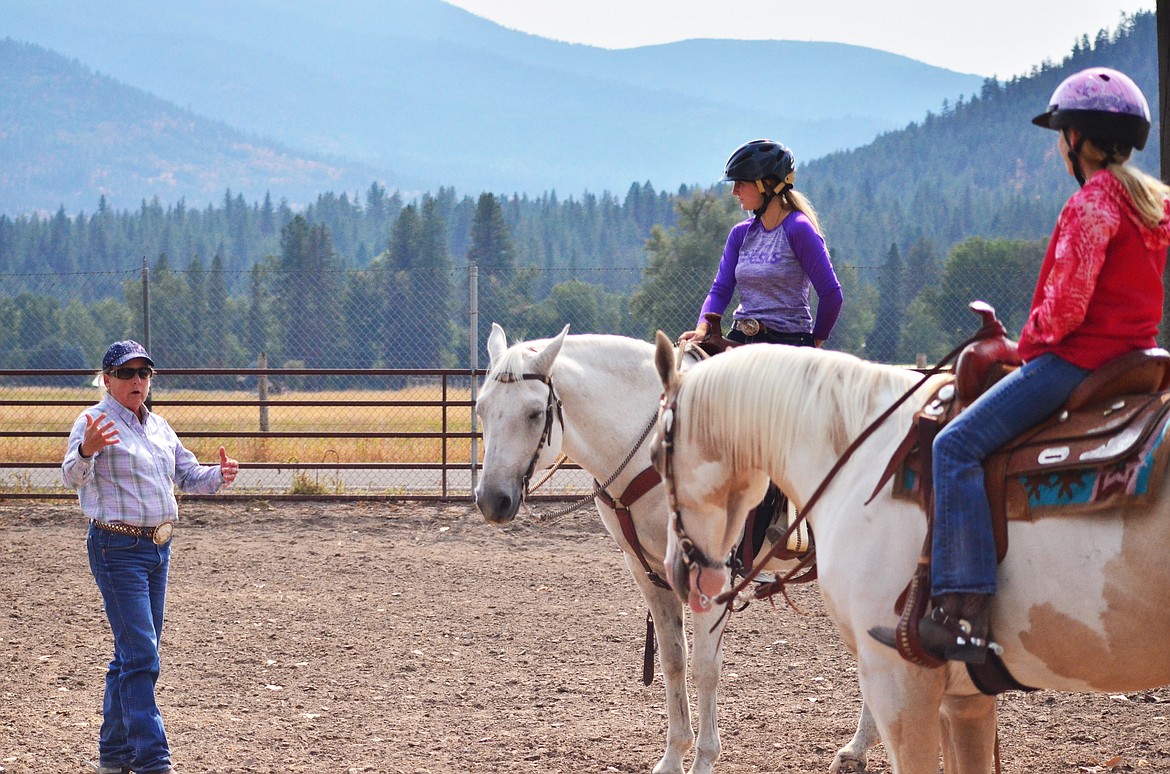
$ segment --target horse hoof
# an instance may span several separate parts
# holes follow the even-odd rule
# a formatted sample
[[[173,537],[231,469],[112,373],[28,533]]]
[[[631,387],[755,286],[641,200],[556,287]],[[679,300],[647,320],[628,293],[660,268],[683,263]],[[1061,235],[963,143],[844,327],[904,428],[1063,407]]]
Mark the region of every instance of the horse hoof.
[[[843,756],[838,753],[829,769],[829,774],[863,774],[867,771],[866,767],[867,759],[861,759],[850,756]]]

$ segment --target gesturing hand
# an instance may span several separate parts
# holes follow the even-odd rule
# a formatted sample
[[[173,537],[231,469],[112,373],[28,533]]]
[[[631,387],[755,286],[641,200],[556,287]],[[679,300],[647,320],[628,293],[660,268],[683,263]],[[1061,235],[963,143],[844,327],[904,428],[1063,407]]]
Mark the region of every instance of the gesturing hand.
[[[239,471],[239,464],[237,460],[229,458],[226,453],[226,449],[221,445],[219,452],[221,473],[225,487],[229,486],[233,483],[237,476]]]
[[[103,412],[95,418],[85,413],[86,429],[79,448],[82,456],[89,458],[105,447],[119,443],[118,431],[113,420],[107,420],[107,415]]]

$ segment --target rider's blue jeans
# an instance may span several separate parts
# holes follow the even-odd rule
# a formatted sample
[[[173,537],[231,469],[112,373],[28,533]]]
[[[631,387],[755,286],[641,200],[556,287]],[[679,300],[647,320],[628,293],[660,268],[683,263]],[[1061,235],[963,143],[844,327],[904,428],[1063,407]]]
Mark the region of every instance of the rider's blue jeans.
[[[87,542],[90,567],[102,597],[114,639],[114,656],[108,667],[99,740],[99,758],[102,765],[128,767],[143,774],[170,769],[170,755],[160,712],[155,699],[155,685],[160,671],[159,646],[163,623],[170,545],[156,545],[149,539],[121,535],[90,526]]]
[[[933,443],[933,463],[935,514],[932,548],[932,595],[947,593],[972,593],[993,594],[996,590],[996,553],[989,506],[984,485],[983,460],[998,448],[1025,430],[1053,414],[1089,372],[1052,354],[1045,354],[1034,359],[1002,379],[943,429]]]

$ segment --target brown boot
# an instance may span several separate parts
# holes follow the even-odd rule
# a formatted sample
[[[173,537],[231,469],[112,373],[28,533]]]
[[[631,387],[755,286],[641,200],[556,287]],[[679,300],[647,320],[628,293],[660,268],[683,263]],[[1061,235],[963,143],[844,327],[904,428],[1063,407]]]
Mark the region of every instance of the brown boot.
[[[953,593],[940,595],[934,599],[934,608],[919,622],[919,634],[922,646],[936,658],[982,665],[986,659],[988,649],[996,646],[988,640],[991,595],[985,594]]]

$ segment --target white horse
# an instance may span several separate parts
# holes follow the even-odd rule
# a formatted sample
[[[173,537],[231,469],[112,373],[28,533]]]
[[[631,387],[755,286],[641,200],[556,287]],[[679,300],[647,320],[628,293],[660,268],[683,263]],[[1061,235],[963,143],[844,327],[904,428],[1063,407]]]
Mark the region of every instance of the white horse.
[[[678,509],[668,551],[668,575],[681,594],[716,596],[730,580],[722,561],[732,548],[752,496],[763,491],[769,477],[802,508],[850,443],[920,377],[904,369],[869,363],[842,353],[779,346],[739,348],[678,374],[669,360],[671,343],[660,333],[656,361],[666,391],[655,454],[669,475],[666,484]],[[1009,551],[999,569],[998,591],[993,602],[991,634],[1003,648],[1002,660],[1016,681],[1038,689],[1123,692],[1170,684],[1170,621],[1165,602],[1170,583],[1169,492],[1164,488],[1155,501],[1121,512],[1117,509],[1010,523]],[[893,626],[895,601],[913,573],[924,542],[927,521],[920,505],[894,498],[890,485],[867,503],[895,447],[909,430],[913,414],[936,385],[932,379],[858,448],[806,514],[815,535],[819,585],[828,610],[846,644],[857,656],[863,698],[873,715],[896,774],[938,774],[940,746],[947,774],[985,774],[997,770],[995,698],[978,692],[962,663],[933,669],[913,665],[866,634],[872,626]]]
[[[488,342],[491,364],[476,406],[484,437],[484,461],[476,491],[476,503],[488,522],[505,523],[515,517],[533,473],[551,467],[562,452],[600,482],[607,482],[606,491],[628,509],[631,527],[624,530],[614,504],[601,497],[595,499],[604,526],[625,553],[625,561],[651,612],[667,694],[667,737],[665,754],[653,769],[656,774],[682,773],[684,758],[695,742],[690,715],[687,682],[687,644],[682,603],[662,581],[667,545],[667,502],[650,461],[648,434],[656,416],[661,389],[653,366],[655,347],[648,342],[612,335],[567,335],[567,325],[556,338],[517,343],[509,349],[503,329],[494,323]],[[717,726],[716,697],[722,661],[721,638],[724,622],[718,612],[709,610],[695,615],[691,667],[697,690],[698,738],[691,773],[709,774],[721,750]],[[856,735],[835,757],[830,771],[864,770],[867,750],[878,741],[870,714],[863,708]],[[644,487],[634,481],[653,473],[652,488],[635,497]]]

